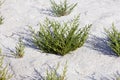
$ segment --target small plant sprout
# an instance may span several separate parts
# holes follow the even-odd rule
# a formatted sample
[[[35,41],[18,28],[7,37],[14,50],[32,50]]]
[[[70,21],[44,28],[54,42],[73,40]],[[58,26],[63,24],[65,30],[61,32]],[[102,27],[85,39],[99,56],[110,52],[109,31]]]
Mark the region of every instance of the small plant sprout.
[[[3,20],[4,20],[3,16],[0,16],[0,25],[3,24]],[[5,1],[0,1],[0,9],[1,7],[4,2]]]
[[[0,55],[2,53],[2,49],[0,47]]]
[[[116,75],[118,76],[115,76],[115,80],[120,80],[120,75]]]
[[[0,25],[4,23],[3,22],[4,19],[1,15],[0,17]]]
[[[106,33],[107,33],[108,41],[109,42],[107,42],[109,47],[114,51],[117,56],[120,56],[120,33],[115,27],[113,23],[112,25],[112,30],[110,31],[105,29]]]
[[[83,45],[85,42],[88,36],[88,35],[91,25],[87,25],[84,27],[80,29],[78,28],[79,26],[79,16],[78,16],[75,18],[70,22],[65,22],[61,23],[57,21],[52,20],[54,21],[52,21],[48,19],[46,19],[44,24],[40,24],[40,30],[38,32],[34,32],[34,31],[33,29],[34,34],[33,39],[33,41],[38,48],[42,51],[47,53],[51,53],[59,55],[63,55],[62,56],[69,53],[71,51],[73,51],[82,46],[83,46]]]
[[[2,5],[5,1],[5,0],[2,1],[0,0],[0,8]]]
[[[24,51],[25,47],[22,40],[21,39],[20,37],[19,40],[19,41],[15,48],[16,49],[15,56],[20,58],[24,56]]]
[[[4,57],[0,57],[0,80],[10,80],[13,76],[13,74],[8,73],[8,71],[7,66],[3,67],[3,61]]]
[[[63,1],[65,2],[60,2],[58,5],[54,0],[50,0],[51,4],[51,7],[54,14],[59,17],[62,16],[70,14],[75,7],[76,7],[77,3],[76,4],[72,4],[68,5],[67,0]]]
[[[117,70],[116,74],[114,74],[113,80],[120,80],[120,74]]]
[[[47,75],[44,80],[66,80],[66,75],[67,69],[67,65],[66,63],[62,72],[62,74],[58,74],[57,71],[59,67],[59,62],[57,66],[55,69],[53,69],[50,71],[47,70]]]

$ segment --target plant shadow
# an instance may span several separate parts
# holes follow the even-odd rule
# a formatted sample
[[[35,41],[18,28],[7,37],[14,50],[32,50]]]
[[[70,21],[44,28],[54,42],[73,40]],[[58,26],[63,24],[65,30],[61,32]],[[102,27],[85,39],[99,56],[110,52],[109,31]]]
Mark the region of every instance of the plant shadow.
[[[31,29],[24,29],[25,31],[21,33],[18,33],[23,35],[23,37],[19,36],[20,37],[21,37],[24,42],[24,44],[27,48],[28,47],[35,49],[38,49],[35,45],[32,38],[33,38],[32,33],[30,30]],[[25,36],[25,37],[24,38],[24,36]]]
[[[88,79],[90,80],[119,80],[120,76],[120,74],[117,70],[116,72],[111,75],[113,76],[106,75],[106,76],[101,74],[100,77],[97,77],[95,73],[94,72],[91,76],[87,76]],[[98,79],[98,78],[99,78],[100,79]]]
[[[39,73],[41,72],[39,72],[35,69],[34,68],[34,73],[36,73],[32,76],[20,76],[22,80],[29,80],[27,79],[32,80],[45,80],[44,77]]]
[[[46,8],[41,8],[34,6],[32,7],[34,8],[41,14],[48,15],[54,17],[55,17],[54,13],[53,13],[52,9],[48,8],[44,9]]]
[[[34,72],[33,76],[24,76],[26,77],[21,76],[22,79],[25,80],[23,79],[28,79],[29,77],[29,80],[46,80],[45,76],[47,75],[43,74],[45,75],[40,74],[42,73],[40,72],[36,69],[34,67]],[[49,67],[48,68],[46,71],[46,73],[48,69],[51,71],[52,70],[56,71],[54,70],[56,69],[50,66],[51,65],[45,64]],[[56,74],[59,76],[57,73]],[[52,80],[52,79],[51,78],[51,80]]]
[[[109,38],[104,38],[98,37],[94,35],[90,35],[90,37],[86,42],[85,48],[86,47],[87,47],[91,49],[96,50],[104,54],[104,55],[115,56],[116,57],[117,56],[108,45],[107,43],[108,39]]]
[[[29,27],[27,30],[25,27],[23,32],[18,32],[14,33],[12,36],[9,36],[13,39],[18,41],[18,40],[20,37],[23,42],[25,46],[25,47],[32,48],[38,50],[39,50],[35,45],[32,38],[33,38],[32,34],[29,29]],[[7,49],[10,53],[15,53],[15,50],[13,50],[10,48],[8,48],[3,45],[3,47]],[[14,38],[14,36],[15,36],[15,37]]]
[[[2,43],[2,45],[7,51],[7,53],[1,54],[0,55],[1,56],[3,56],[11,58],[15,58],[14,53],[16,52],[14,50],[10,49],[11,48],[4,46]]]

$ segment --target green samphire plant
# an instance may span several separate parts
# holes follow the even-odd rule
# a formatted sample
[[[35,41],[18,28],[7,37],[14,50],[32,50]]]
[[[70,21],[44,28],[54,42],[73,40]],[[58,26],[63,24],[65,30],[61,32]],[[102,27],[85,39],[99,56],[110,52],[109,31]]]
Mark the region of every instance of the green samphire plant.
[[[6,64],[6,66],[3,66],[4,60],[3,62],[4,58],[1,54],[2,54],[2,51],[0,47],[0,80],[11,80],[11,79],[13,76],[14,75],[8,72],[9,71]]]
[[[107,43],[110,48],[114,51],[117,56],[120,56],[120,33],[115,27],[113,23],[112,26],[111,30],[107,30],[105,29],[108,39]]]
[[[47,18],[44,22],[44,24],[40,24],[40,28],[38,32],[35,32],[33,29],[32,31],[34,35],[33,36],[33,41],[36,46],[41,50],[44,52],[49,53],[57,54],[58,55],[62,55],[62,56],[69,53],[71,51],[75,50],[80,47],[83,46],[83,45],[85,42],[88,36],[88,35],[90,28],[93,25],[87,25],[83,28],[78,28],[79,26],[79,16],[78,16],[75,18],[70,22],[65,22],[61,23],[57,21],[54,20],[52,21],[48,19]]]
[[[75,4],[70,4],[70,6],[67,2],[67,0],[63,1],[65,2],[60,2],[58,5],[54,0],[50,0],[51,4],[51,7],[54,14],[59,17],[62,16],[70,14],[72,11],[77,5],[77,3]]]
[[[16,50],[14,51],[16,51],[14,55],[14,56],[18,58],[22,58],[24,55],[25,51],[25,47],[23,42],[21,38],[19,38],[19,42],[17,44],[15,48]]]
[[[57,73],[59,66],[59,62],[57,66],[55,69],[51,69],[50,72],[48,69],[46,73],[47,75],[44,77],[46,78],[42,80],[68,80],[66,79],[67,67],[67,62],[65,65],[63,69],[61,74],[59,74]]]

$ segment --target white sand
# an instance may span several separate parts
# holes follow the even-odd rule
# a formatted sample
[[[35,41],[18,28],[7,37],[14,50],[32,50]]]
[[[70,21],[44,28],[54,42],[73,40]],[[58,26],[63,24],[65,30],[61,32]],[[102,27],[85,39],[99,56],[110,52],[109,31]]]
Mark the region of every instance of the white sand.
[[[48,69],[50,65],[52,67],[56,66],[59,61],[61,64],[59,71],[60,73],[66,61],[68,62],[68,66],[67,77],[68,80],[112,80],[111,77],[113,78],[116,76],[113,76],[119,72],[120,74],[120,58],[110,54],[114,54],[110,50],[106,45],[104,38],[105,38],[104,29],[105,28],[109,29],[111,26],[112,22],[114,22],[116,26],[116,28],[120,30],[119,25],[120,27],[120,0],[69,0],[70,3],[78,3],[77,7],[74,10],[71,14],[66,16],[60,17],[55,17],[46,9],[50,9],[50,4],[49,0],[6,0],[4,4],[2,6],[0,10],[1,16],[2,14],[5,19],[4,20],[4,24],[0,25],[0,46],[2,49],[4,54],[6,54],[5,60],[9,65],[10,72],[14,74],[14,76],[11,80],[40,80],[39,77],[40,79],[39,73],[43,76],[45,76],[46,69]],[[79,27],[83,27],[86,24],[93,24],[93,25],[90,32],[90,36],[84,46],[76,50],[70,54],[63,56],[63,57],[51,54],[41,53],[39,50],[35,49],[33,44],[32,43],[30,38],[31,38],[30,34],[28,30],[28,25],[32,26],[36,30],[40,27],[36,25],[40,22],[41,22],[47,17],[51,19],[54,19],[62,21],[67,21],[72,19],[75,15],[79,14],[80,13],[81,14],[80,21],[81,25],[83,25]],[[15,51],[15,46],[20,36],[24,37],[24,41],[26,45],[24,58],[20,58],[18,59],[11,56],[12,52],[9,50]],[[108,79],[105,78],[107,77]]]

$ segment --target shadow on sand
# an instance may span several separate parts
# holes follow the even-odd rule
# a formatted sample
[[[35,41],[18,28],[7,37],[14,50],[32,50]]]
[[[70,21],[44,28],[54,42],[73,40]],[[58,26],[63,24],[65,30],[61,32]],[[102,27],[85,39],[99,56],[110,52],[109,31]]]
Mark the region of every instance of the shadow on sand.
[[[108,39],[107,38],[103,38],[95,36],[96,35],[91,35],[87,41],[86,42],[85,47],[87,47],[91,49],[96,50],[104,54],[105,55],[114,56],[118,56],[116,55],[115,54],[107,44]]]
[[[88,76],[86,77],[90,80],[118,80],[120,79],[120,75],[119,71],[117,71],[110,76],[106,76],[101,74],[100,76],[102,77],[98,77],[97,78],[96,73],[94,73],[90,76]],[[95,78],[95,76],[96,76],[96,77]],[[99,78],[100,79],[98,79],[98,78]]]
[[[48,15],[54,17],[56,16],[53,14],[54,13],[51,8],[48,8],[44,9],[46,8],[41,8],[34,6],[31,7],[34,8],[41,14],[46,15]]]

